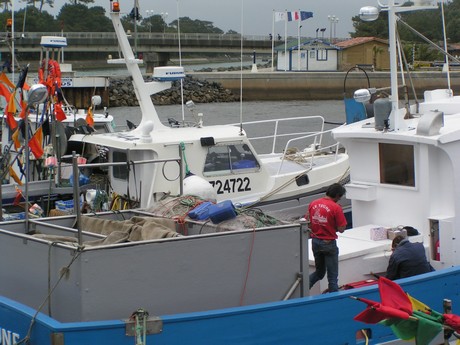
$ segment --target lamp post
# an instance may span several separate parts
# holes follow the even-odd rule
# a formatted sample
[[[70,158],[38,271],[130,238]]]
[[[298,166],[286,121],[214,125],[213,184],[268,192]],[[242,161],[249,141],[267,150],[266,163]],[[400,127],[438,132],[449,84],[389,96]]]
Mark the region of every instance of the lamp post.
[[[337,17],[336,16],[334,23],[334,43],[336,42],[337,38],[336,29],[338,21],[339,23],[339,18]]]
[[[152,17],[154,13],[154,10],[146,10],[146,16],[148,19],[149,31],[151,34],[152,26],[152,20],[151,16]]]
[[[339,19],[336,15],[328,15],[328,19],[330,23],[330,43],[332,44],[333,38],[333,36],[335,40],[336,30],[336,24],[338,23]]]
[[[301,31],[302,25],[299,25],[298,28],[298,69],[300,72],[301,68]]]
[[[168,14],[167,12],[163,12],[160,14],[163,20],[163,33],[165,33],[166,25],[167,27],[166,20],[167,16],[168,18]]]

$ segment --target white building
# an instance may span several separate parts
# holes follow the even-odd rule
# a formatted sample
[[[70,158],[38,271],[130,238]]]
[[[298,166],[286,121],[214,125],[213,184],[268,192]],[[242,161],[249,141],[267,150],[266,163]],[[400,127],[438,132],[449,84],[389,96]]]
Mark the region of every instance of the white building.
[[[338,52],[341,48],[318,39],[304,42],[302,42],[299,47],[297,41],[290,41],[286,46],[283,44],[274,48],[277,53],[277,71],[338,71]]]

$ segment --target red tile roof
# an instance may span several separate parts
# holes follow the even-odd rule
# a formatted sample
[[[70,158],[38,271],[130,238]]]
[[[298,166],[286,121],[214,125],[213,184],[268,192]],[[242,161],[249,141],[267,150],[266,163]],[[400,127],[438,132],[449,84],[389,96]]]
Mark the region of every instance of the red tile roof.
[[[363,44],[368,42],[375,41],[382,43],[388,44],[388,41],[386,40],[375,37],[358,37],[354,38],[336,43],[335,45],[344,49],[354,46]]]

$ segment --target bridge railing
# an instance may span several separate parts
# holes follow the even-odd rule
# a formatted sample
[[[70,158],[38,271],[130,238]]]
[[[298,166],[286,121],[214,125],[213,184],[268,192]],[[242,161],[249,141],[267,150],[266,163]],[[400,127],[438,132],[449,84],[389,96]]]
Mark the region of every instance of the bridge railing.
[[[180,38],[200,40],[224,40],[229,41],[233,40],[240,41],[241,35],[237,34],[225,34],[203,33],[181,33]],[[116,39],[116,34],[113,32],[65,32],[64,37],[71,39],[75,38],[78,39],[105,39],[103,38],[112,39]],[[176,39],[180,36],[176,33],[141,32],[138,32],[136,36],[140,39]],[[29,39],[39,39],[43,36],[62,36],[61,32],[27,32],[22,35]],[[266,41],[270,40],[269,36],[257,35],[244,35],[244,40],[259,41]],[[21,34],[17,33],[19,38]],[[134,33],[130,34],[134,37]]]

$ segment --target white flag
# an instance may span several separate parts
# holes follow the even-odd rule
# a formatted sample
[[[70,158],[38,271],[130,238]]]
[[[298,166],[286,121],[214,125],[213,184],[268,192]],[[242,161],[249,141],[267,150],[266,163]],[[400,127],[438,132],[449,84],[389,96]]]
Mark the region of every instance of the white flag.
[[[286,19],[286,12],[275,12],[274,15],[274,19],[276,22],[281,21],[285,21]]]

